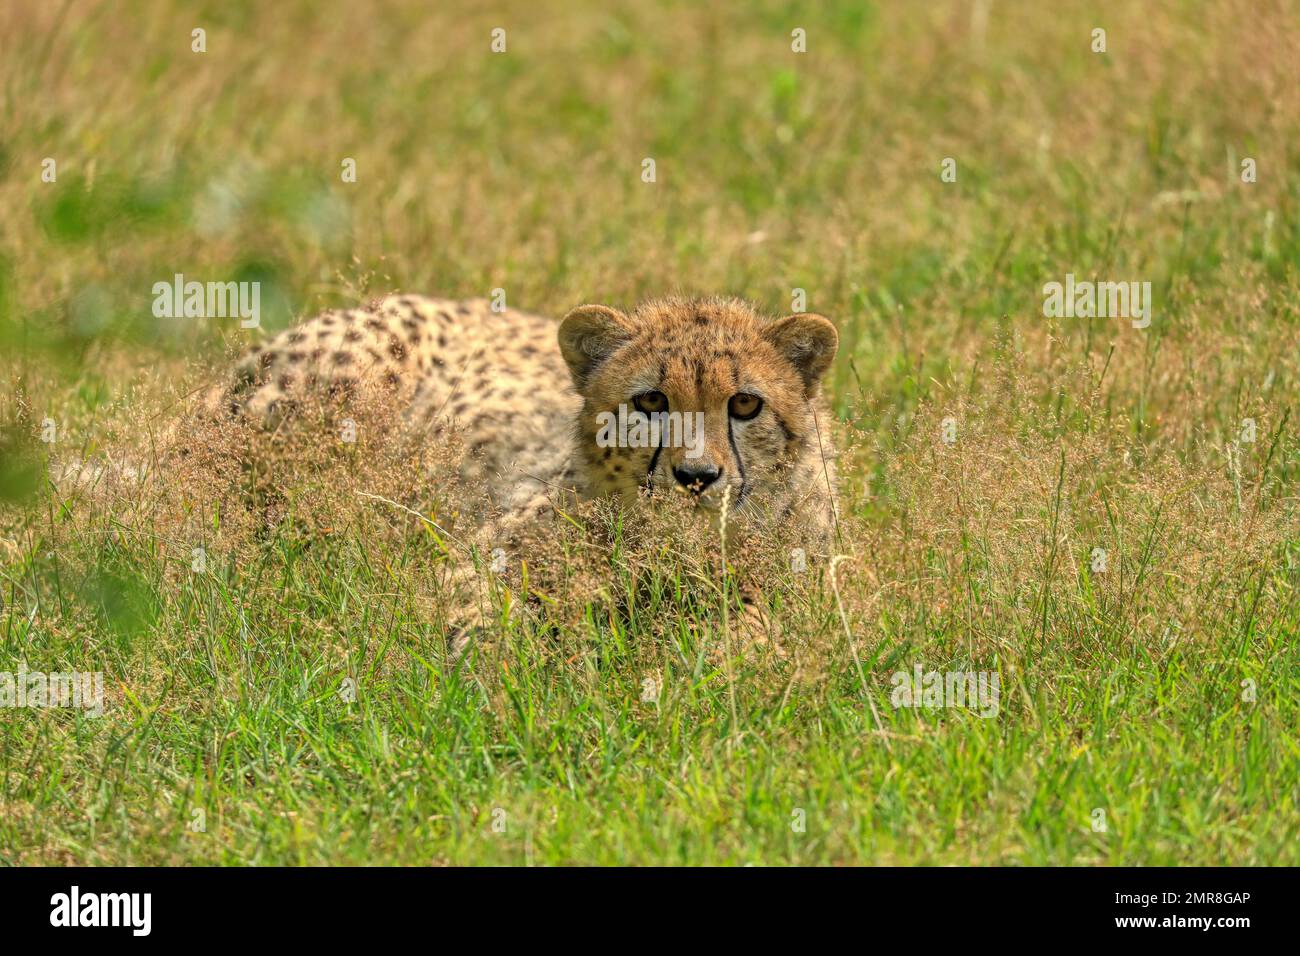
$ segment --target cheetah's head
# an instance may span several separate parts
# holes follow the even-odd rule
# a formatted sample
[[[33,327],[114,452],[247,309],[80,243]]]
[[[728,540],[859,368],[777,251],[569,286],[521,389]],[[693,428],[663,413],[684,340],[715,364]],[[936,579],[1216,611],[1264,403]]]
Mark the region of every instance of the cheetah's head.
[[[746,303],[731,299],[648,301],[629,314],[601,305],[583,305],[567,314],[559,328],[559,345],[584,404],[578,425],[580,450],[593,491],[632,498],[642,491],[658,492],[673,489],[691,494],[702,507],[717,509],[729,488],[729,509],[738,513],[782,507],[796,489],[815,480],[824,463],[814,405],[820,380],[837,352],[838,336],[832,322],[817,314],[797,314],[774,320],[760,315]]]

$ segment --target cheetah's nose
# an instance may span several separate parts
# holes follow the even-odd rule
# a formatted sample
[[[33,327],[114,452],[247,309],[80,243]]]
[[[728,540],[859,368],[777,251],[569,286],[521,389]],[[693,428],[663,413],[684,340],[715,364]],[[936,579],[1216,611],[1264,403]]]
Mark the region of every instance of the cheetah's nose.
[[[681,485],[696,494],[700,494],[720,477],[721,471],[718,467],[711,465],[698,465],[696,466],[678,466],[673,469],[674,476]]]

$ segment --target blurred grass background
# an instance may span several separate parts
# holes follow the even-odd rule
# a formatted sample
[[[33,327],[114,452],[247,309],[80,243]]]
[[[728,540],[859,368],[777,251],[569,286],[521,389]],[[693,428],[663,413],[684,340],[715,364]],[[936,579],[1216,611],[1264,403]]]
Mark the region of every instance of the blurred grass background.
[[[1297,823],[1296,407],[1300,12],[1287,2],[1127,3],[582,3],[42,2],[18,0],[0,7],[0,341],[8,511],[0,568],[3,661],[104,661],[120,707],[98,724],[64,714],[6,712],[0,851],[8,862],[526,862],[1295,862]],[[421,587],[420,551],[406,547],[373,567],[365,541],[309,552],[276,540],[239,552],[199,599],[162,569],[189,548],[148,539],[159,528],[56,495],[16,452],[48,414],[60,423],[64,456],[144,443],[139,410],[158,415],[218,373],[229,351],[322,308],[396,290],[472,298],[498,286],[513,306],[556,316],[585,300],[623,304],[669,292],[740,294],[782,314],[796,287],[841,329],[842,349],[828,389],[854,454],[846,466],[850,609],[879,688],[898,661],[1005,663],[1011,633],[1028,680],[997,723],[886,713],[896,743],[882,747],[845,656],[806,697],[782,669],[742,672],[743,727],[731,727],[718,672],[692,664],[680,677],[690,688],[646,716],[635,632],[577,631],[579,669],[548,659],[509,676],[462,681],[425,656],[439,620],[400,594]],[[1074,565],[1108,526],[1117,551],[1158,538],[1168,576],[1148,582],[1150,549],[1137,548],[1137,580],[1098,606],[1092,579],[1055,578],[1061,487],[1078,491]],[[263,328],[152,317],[152,287],[173,277],[262,282]],[[1153,282],[1154,323],[1042,317],[1042,285],[1066,276]],[[339,678],[338,657],[374,662],[369,607],[389,610],[383,632],[409,655],[362,712],[304,708],[299,692]],[[258,690],[209,699],[223,669],[252,667],[241,644],[250,615],[266,656]],[[823,585],[784,626],[816,646],[839,626]],[[956,412],[971,459],[941,463],[933,446],[937,417]],[[502,836],[482,823],[498,802],[530,822]],[[1269,689],[1248,718],[1239,699],[1243,675]],[[1117,667],[1135,684],[1117,717],[1110,679]],[[792,806],[821,807],[804,835],[789,830]],[[223,821],[200,835],[185,829],[195,805]],[[1244,417],[1258,421],[1258,446],[1233,446]],[[1096,806],[1112,808],[1110,835],[1088,829]],[[280,581],[270,606],[258,599],[266,573]],[[1020,492],[1020,511],[999,512],[995,498]],[[957,182],[940,181],[943,158],[957,160]],[[1241,182],[1243,158],[1256,160],[1258,182]],[[507,52],[489,51],[495,27],[506,29]],[[807,31],[807,53],[791,52],[793,29]],[[343,159],[356,159],[357,183],[340,180]],[[191,52],[193,29],[205,29],[207,53]],[[641,182],[644,158],[656,160],[657,182]]]

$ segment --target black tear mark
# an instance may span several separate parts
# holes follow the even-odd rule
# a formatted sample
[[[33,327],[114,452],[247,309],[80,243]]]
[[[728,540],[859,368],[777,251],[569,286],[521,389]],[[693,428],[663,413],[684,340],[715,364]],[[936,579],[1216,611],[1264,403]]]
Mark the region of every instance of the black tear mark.
[[[737,464],[738,473],[741,479],[740,491],[736,500],[737,506],[747,493],[747,480],[745,468],[734,439],[733,422],[729,415],[727,421],[729,443]]]

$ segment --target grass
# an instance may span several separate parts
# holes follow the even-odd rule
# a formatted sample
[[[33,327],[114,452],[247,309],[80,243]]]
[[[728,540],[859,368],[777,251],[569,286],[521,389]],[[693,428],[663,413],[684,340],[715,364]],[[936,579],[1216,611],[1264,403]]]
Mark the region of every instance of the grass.
[[[17,2],[0,8],[0,426],[0,670],[102,670],[107,712],[0,709],[0,859],[6,863],[1295,864],[1300,861],[1300,525],[1296,496],[1300,125],[1300,20],[1286,4],[1216,3],[915,4],[667,3],[607,10],[566,3],[443,4],[169,3]],[[735,293],[786,313],[796,287],[841,329],[842,348],[828,386],[844,456],[838,595],[821,565],[793,574],[779,545],[728,557],[765,566],[772,620],[788,653],[725,653],[728,615],[706,569],[720,543],[672,517],[623,521],[597,507],[572,515],[525,556],[543,614],[511,618],[503,590],[483,594],[499,624],[463,667],[446,657],[448,543],[420,521],[363,493],[455,517],[450,491],[383,446],[306,443],[275,483],[275,513],[254,509],[229,451],[248,436],[203,435],[209,454],[181,469],[166,463],[171,424],[236,347],[319,309],[398,289],[470,297],[500,287],[511,304],[555,316],[584,300],[626,304],[662,292]],[[153,318],[151,288],[174,275],[262,281],[263,325]],[[890,706],[891,674],[915,666],[996,671],[1002,691],[998,716]],[[1043,317],[1042,286],[1065,276],[1153,282],[1154,323]],[[153,467],[145,481],[53,486],[45,467],[106,456]],[[507,53],[488,50],[496,26],[507,29]],[[793,28],[807,30],[808,53],[790,51]],[[957,182],[940,181],[943,158],[957,159]],[[356,159],[357,183],[340,181],[342,159]],[[190,52],[194,28],[206,28],[207,53]],[[45,417],[58,425],[54,444],[37,441]],[[1107,29],[1107,52],[1091,52],[1093,28]],[[641,600],[621,601],[636,574]]]

